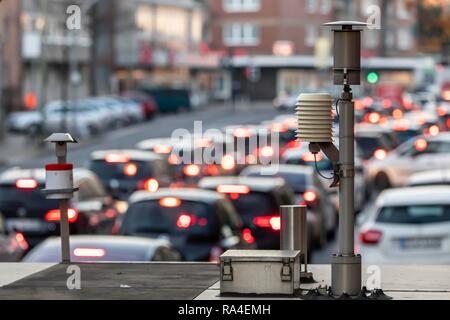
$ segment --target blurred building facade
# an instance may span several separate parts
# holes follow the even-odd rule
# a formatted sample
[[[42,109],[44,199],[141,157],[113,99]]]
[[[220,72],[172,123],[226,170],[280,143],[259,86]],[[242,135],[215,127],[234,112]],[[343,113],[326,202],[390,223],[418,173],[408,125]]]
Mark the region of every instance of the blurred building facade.
[[[130,1],[117,1],[116,8],[116,20],[114,42],[115,59],[114,74],[118,90],[123,90],[141,85],[150,86],[190,86],[191,79],[189,57],[198,54],[204,38],[204,30],[208,12],[201,2],[190,0],[132,0]]]
[[[413,82],[415,58],[417,54],[415,31],[417,14],[417,0],[280,0],[276,1],[266,0],[209,0],[210,20],[210,41],[212,49],[224,51],[233,62],[233,68],[225,68],[220,83],[229,91],[239,90],[257,99],[270,99],[282,92],[292,93],[327,87],[331,85],[330,71],[332,38],[331,31],[321,25],[326,22],[338,20],[348,20],[367,21],[374,14],[379,14],[382,30],[368,30],[364,32],[362,46],[364,60],[363,65],[370,69],[375,69],[382,73],[383,78],[397,80],[406,84]],[[403,63],[398,63],[399,58]]]
[[[21,0],[10,0],[1,2],[0,18],[1,26],[0,33],[3,41],[2,54],[4,68],[3,95],[3,106],[8,111],[16,110],[24,108],[34,109],[46,101],[68,97],[86,96],[88,89],[88,76],[87,62],[89,58],[90,37],[86,27],[88,20],[83,18],[79,21],[85,25],[79,30],[69,30],[66,24],[68,15],[66,11],[69,5],[78,3],[77,1],[53,0],[37,0],[33,1]]]

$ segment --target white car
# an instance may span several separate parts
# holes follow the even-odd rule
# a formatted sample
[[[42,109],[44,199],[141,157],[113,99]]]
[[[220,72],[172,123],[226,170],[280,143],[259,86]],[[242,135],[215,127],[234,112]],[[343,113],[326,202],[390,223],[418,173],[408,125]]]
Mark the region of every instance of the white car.
[[[28,134],[37,132],[42,125],[42,121],[43,121],[41,113],[37,111],[25,111],[21,112],[14,112],[9,115],[6,122],[7,130],[14,133],[26,133]]]
[[[182,261],[181,254],[173,246],[169,241],[162,238],[158,239],[152,239],[140,237],[117,236],[97,235],[73,235],[70,237],[71,245],[71,261],[76,262],[138,262],[161,261]],[[28,253],[23,259],[24,262],[33,262],[37,263],[46,262],[60,262],[60,248],[61,246],[59,237],[50,237],[39,244]]]
[[[82,105],[73,101],[68,101],[65,103],[61,101],[54,101],[47,104],[44,108],[44,132],[59,132],[64,127],[65,130],[81,137],[89,137],[101,131],[101,123],[102,123],[95,112],[87,106]]]
[[[445,170],[437,170],[427,171],[415,174],[411,176],[407,184],[409,186],[420,186],[443,185],[450,185],[450,169]]]
[[[373,159],[367,165],[369,176],[375,188],[379,190],[383,190],[390,187],[400,187],[405,186],[411,175],[415,173],[437,169],[450,169],[450,133],[442,133],[436,136],[422,136],[412,139],[401,145],[396,149],[388,153],[385,158],[381,160]]]
[[[381,193],[372,209],[368,212],[364,222],[359,229],[359,235],[357,243],[357,249],[362,254],[365,264],[450,264],[450,186],[430,186],[423,187],[403,188],[388,190]]]

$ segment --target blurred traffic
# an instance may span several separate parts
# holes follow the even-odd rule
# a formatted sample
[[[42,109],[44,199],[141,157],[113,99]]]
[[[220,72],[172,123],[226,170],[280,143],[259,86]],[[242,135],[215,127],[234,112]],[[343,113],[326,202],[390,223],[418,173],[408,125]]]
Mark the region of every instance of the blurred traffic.
[[[74,182],[78,190],[69,202],[68,216],[71,236],[71,257],[73,261],[216,261],[228,249],[278,249],[280,244],[280,205],[303,205],[307,207],[308,255],[311,263],[329,263],[331,253],[336,251],[340,204],[333,163],[322,153],[312,154],[307,144],[298,141],[295,108],[300,93],[328,93],[333,96],[334,142],[338,147],[340,115],[337,98],[340,89],[332,84],[331,31],[322,27],[325,22],[341,20],[368,21],[373,1],[212,0],[148,1],[135,2],[92,0],[89,6],[81,5],[81,27],[73,33],[66,28],[65,1],[42,0],[30,2],[10,0],[0,3],[0,243],[0,261],[53,262],[60,260],[60,213],[57,201],[45,199],[45,165],[55,160],[41,141],[53,132],[69,132],[81,142],[68,148],[68,160],[75,165]],[[362,45],[361,86],[354,86],[355,123],[355,207],[357,218],[355,250],[363,254],[363,263],[450,263],[450,56],[448,48],[448,8],[443,1],[380,1],[382,28],[365,29]]]

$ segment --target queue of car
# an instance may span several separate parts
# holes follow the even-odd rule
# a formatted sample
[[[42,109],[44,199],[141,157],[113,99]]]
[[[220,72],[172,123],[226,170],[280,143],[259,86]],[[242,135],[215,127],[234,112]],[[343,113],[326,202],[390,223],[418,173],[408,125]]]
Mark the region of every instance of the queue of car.
[[[95,150],[86,161],[86,169],[75,169],[75,183],[79,190],[70,202],[69,216],[72,238],[72,258],[76,261],[218,261],[219,256],[228,249],[278,249],[280,234],[280,205],[306,205],[309,253],[313,255],[334,239],[339,217],[338,188],[330,186],[336,169],[324,154],[311,155],[307,144],[296,141],[296,118],[292,115],[281,115],[263,123],[228,126],[212,135],[191,135],[143,140],[132,149]],[[445,262],[449,255],[449,230],[450,132],[441,122],[443,109],[432,101],[425,107],[420,102],[408,107],[383,100],[363,99],[357,103],[358,119],[355,134],[355,210],[359,213],[357,249],[372,263],[410,262],[421,256]],[[0,259],[11,262],[25,255],[24,261],[54,262],[59,260],[59,211],[55,202],[43,197],[44,169],[12,168],[0,175]],[[139,122],[151,117],[154,108],[145,99],[145,93],[129,92],[123,97],[105,97],[85,100],[82,105],[74,104],[71,108],[77,112],[90,106],[97,116],[107,107],[101,126],[118,127]],[[55,102],[48,109],[64,113],[66,107]],[[87,127],[91,122],[82,120],[85,130],[94,130]],[[138,104],[148,104],[145,108],[135,109]],[[94,121],[94,116],[88,112],[89,121]],[[435,112],[440,116],[425,115]],[[337,135],[334,143],[339,147]],[[275,163],[267,160],[281,160]],[[105,130],[99,126],[95,130]]]

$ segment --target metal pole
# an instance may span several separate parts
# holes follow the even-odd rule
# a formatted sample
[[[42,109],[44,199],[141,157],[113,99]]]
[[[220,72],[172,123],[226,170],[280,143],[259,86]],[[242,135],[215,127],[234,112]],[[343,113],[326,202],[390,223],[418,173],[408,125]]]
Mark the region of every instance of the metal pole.
[[[340,114],[340,151],[341,177],[339,189],[339,202],[340,206],[339,223],[339,255],[350,256],[354,255],[354,178],[355,174],[354,163],[354,106],[352,100],[352,93],[349,86],[345,86],[344,90],[341,95],[339,106]]]
[[[354,178],[355,174],[354,163],[354,104],[352,100],[352,94],[350,86],[346,84],[341,95],[339,106],[340,112],[340,167],[341,165],[339,192],[339,251],[337,255],[333,255],[332,260],[332,291],[334,295],[339,295],[346,294],[351,296],[355,296],[359,294],[361,290],[361,256],[354,253]]]
[[[304,256],[305,272],[307,272],[307,256],[308,252],[307,247],[307,231],[306,206],[281,206],[280,209],[281,216],[280,249],[283,250],[300,250],[302,255]]]
[[[68,218],[68,213],[69,201],[66,199],[61,199],[59,203],[60,215],[60,223],[61,245],[61,253],[62,263],[71,263],[70,252],[70,238],[69,236],[70,232],[69,227],[70,229]],[[58,164],[62,164],[66,163],[67,146],[66,143],[58,142],[56,145],[56,155],[58,160]]]

